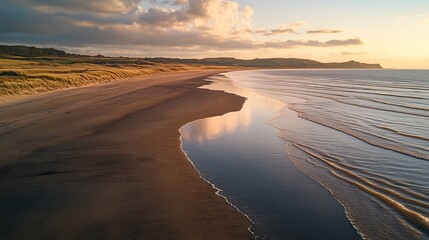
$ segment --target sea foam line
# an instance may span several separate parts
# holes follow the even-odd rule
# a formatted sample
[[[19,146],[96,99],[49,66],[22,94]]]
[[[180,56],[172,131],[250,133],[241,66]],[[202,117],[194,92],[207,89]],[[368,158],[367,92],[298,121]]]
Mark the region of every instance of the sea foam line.
[[[179,129],[180,135],[180,146],[181,150],[196,171],[199,175],[201,179],[202,179],[206,182],[216,191],[215,194],[216,195],[222,198],[227,204],[231,206],[237,211],[248,219],[251,223],[251,224],[247,229],[252,235],[256,240],[258,237],[255,232],[251,229],[255,223],[251,218],[250,216],[245,213],[236,206],[231,202],[229,200],[226,196],[222,195],[222,189],[218,188],[215,184],[211,182],[203,176],[189,156],[187,152],[184,150],[183,145],[184,144],[183,137],[183,128],[189,124],[190,124],[203,119],[201,119],[189,122],[184,125]],[[211,82],[213,82],[213,77],[210,77],[206,79],[206,81]],[[215,75],[221,77],[225,75]],[[206,85],[203,86],[207,86],[211,84],[210,83]]]
[[[231,203],[227,197],[221,194],[222,192],[223,191],[214,184],[205,178],[203,176],[191,159],[183,147],[183,134],[182,130],[185,126],[194,122],[196,121],[193,121],[186,124],[179,129],[180,135],[181,133],[180,140],[181,142],[180,147],[182,151],[195,170],[196,170],[200,177],[202,179],[206,182],[216,191],[215,194],[225,200],[226,203],[231,206],[237,211],[248,219],[251,223],[251,224],[247,229],[254,237],[256,240],[258,237],[255,232],[253,232],[251,228],[255,223],[251,218],[232,203]]]

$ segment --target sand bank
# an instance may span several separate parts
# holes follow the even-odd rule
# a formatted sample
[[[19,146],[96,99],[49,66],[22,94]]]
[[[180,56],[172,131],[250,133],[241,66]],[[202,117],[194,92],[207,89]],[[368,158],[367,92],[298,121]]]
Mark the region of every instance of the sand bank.
[[[205,71],[156,75],[145,79],[135,79],[108,84],[49,93],[0,104],[0,199],[0,234],[3,239],[243,239],[253,238],[247,230],[249,221],[217,195],[208,183],[203,181],[180,149],[179,128],[190,121],[239,110],[244,102],[243,98],[230,94],[196,88],[206,83],[202,79],[216,72]]]

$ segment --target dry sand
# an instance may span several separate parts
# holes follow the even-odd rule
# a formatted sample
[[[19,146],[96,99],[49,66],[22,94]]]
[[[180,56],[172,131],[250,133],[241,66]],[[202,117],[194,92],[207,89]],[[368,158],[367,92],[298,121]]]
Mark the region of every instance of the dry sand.
[[[202,79],[216,72],[205,71],[156,75],[145,79],[137,79],[96,86],[54,92],[0,104],[0,239],[252,239],[248,231],[249,221],[215,193],[209,184],[203,181],[180,149],[179,128],[190,121],[239,110],[244,102],[243,98],[230,94],[196,88],[206,83]]]

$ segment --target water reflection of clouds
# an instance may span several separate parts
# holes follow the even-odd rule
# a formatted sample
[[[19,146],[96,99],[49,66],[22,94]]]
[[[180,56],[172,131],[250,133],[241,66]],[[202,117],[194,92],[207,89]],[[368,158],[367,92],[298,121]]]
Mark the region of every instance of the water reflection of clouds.
[[[241,110],[237,112],[233,112],[220,116],[209,118],[199,120],[185,126],[181,130],[183,139],[189,141],[200,143],[215,139],[219,136],[228,133],[233,133],[240,129],[246,129],[251,125],[252,119],[256,118],[255,113],[263,111],[273,111],[271,110],[279,111],[284,105],[280,102],[276,100],[264,97],[251,91],[234,86],[230,80],[223,77],[212,78],[213,83],[202,88],[213,90],[218,90],[242,96],[247,99]]]
[[[250,124],[250,112],[244,109],[239,112],[230,113],[223,116],[216,117],[199,120],[191,125],[188,125],[182,128],[182,138],[186,140],[200,143],[214,139],[218,136],[227,133],[231,133],[235,132],[239,128],[247,128]]]

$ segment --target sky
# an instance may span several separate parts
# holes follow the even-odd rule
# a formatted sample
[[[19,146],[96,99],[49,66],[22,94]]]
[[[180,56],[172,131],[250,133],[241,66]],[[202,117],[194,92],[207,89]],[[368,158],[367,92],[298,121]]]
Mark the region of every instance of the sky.
[[[429,68],[429,0],[423,0],[281,0],[98,0],[0,0],[0,44],[16,44],[43,47],[55,47],[74,53],[114,56],[203,58],[208,57],[234,57],[243,59],[281,57],[305,58],[326,62],[339,62],[353,60],[370,63],[379,63],[386,68]]]

